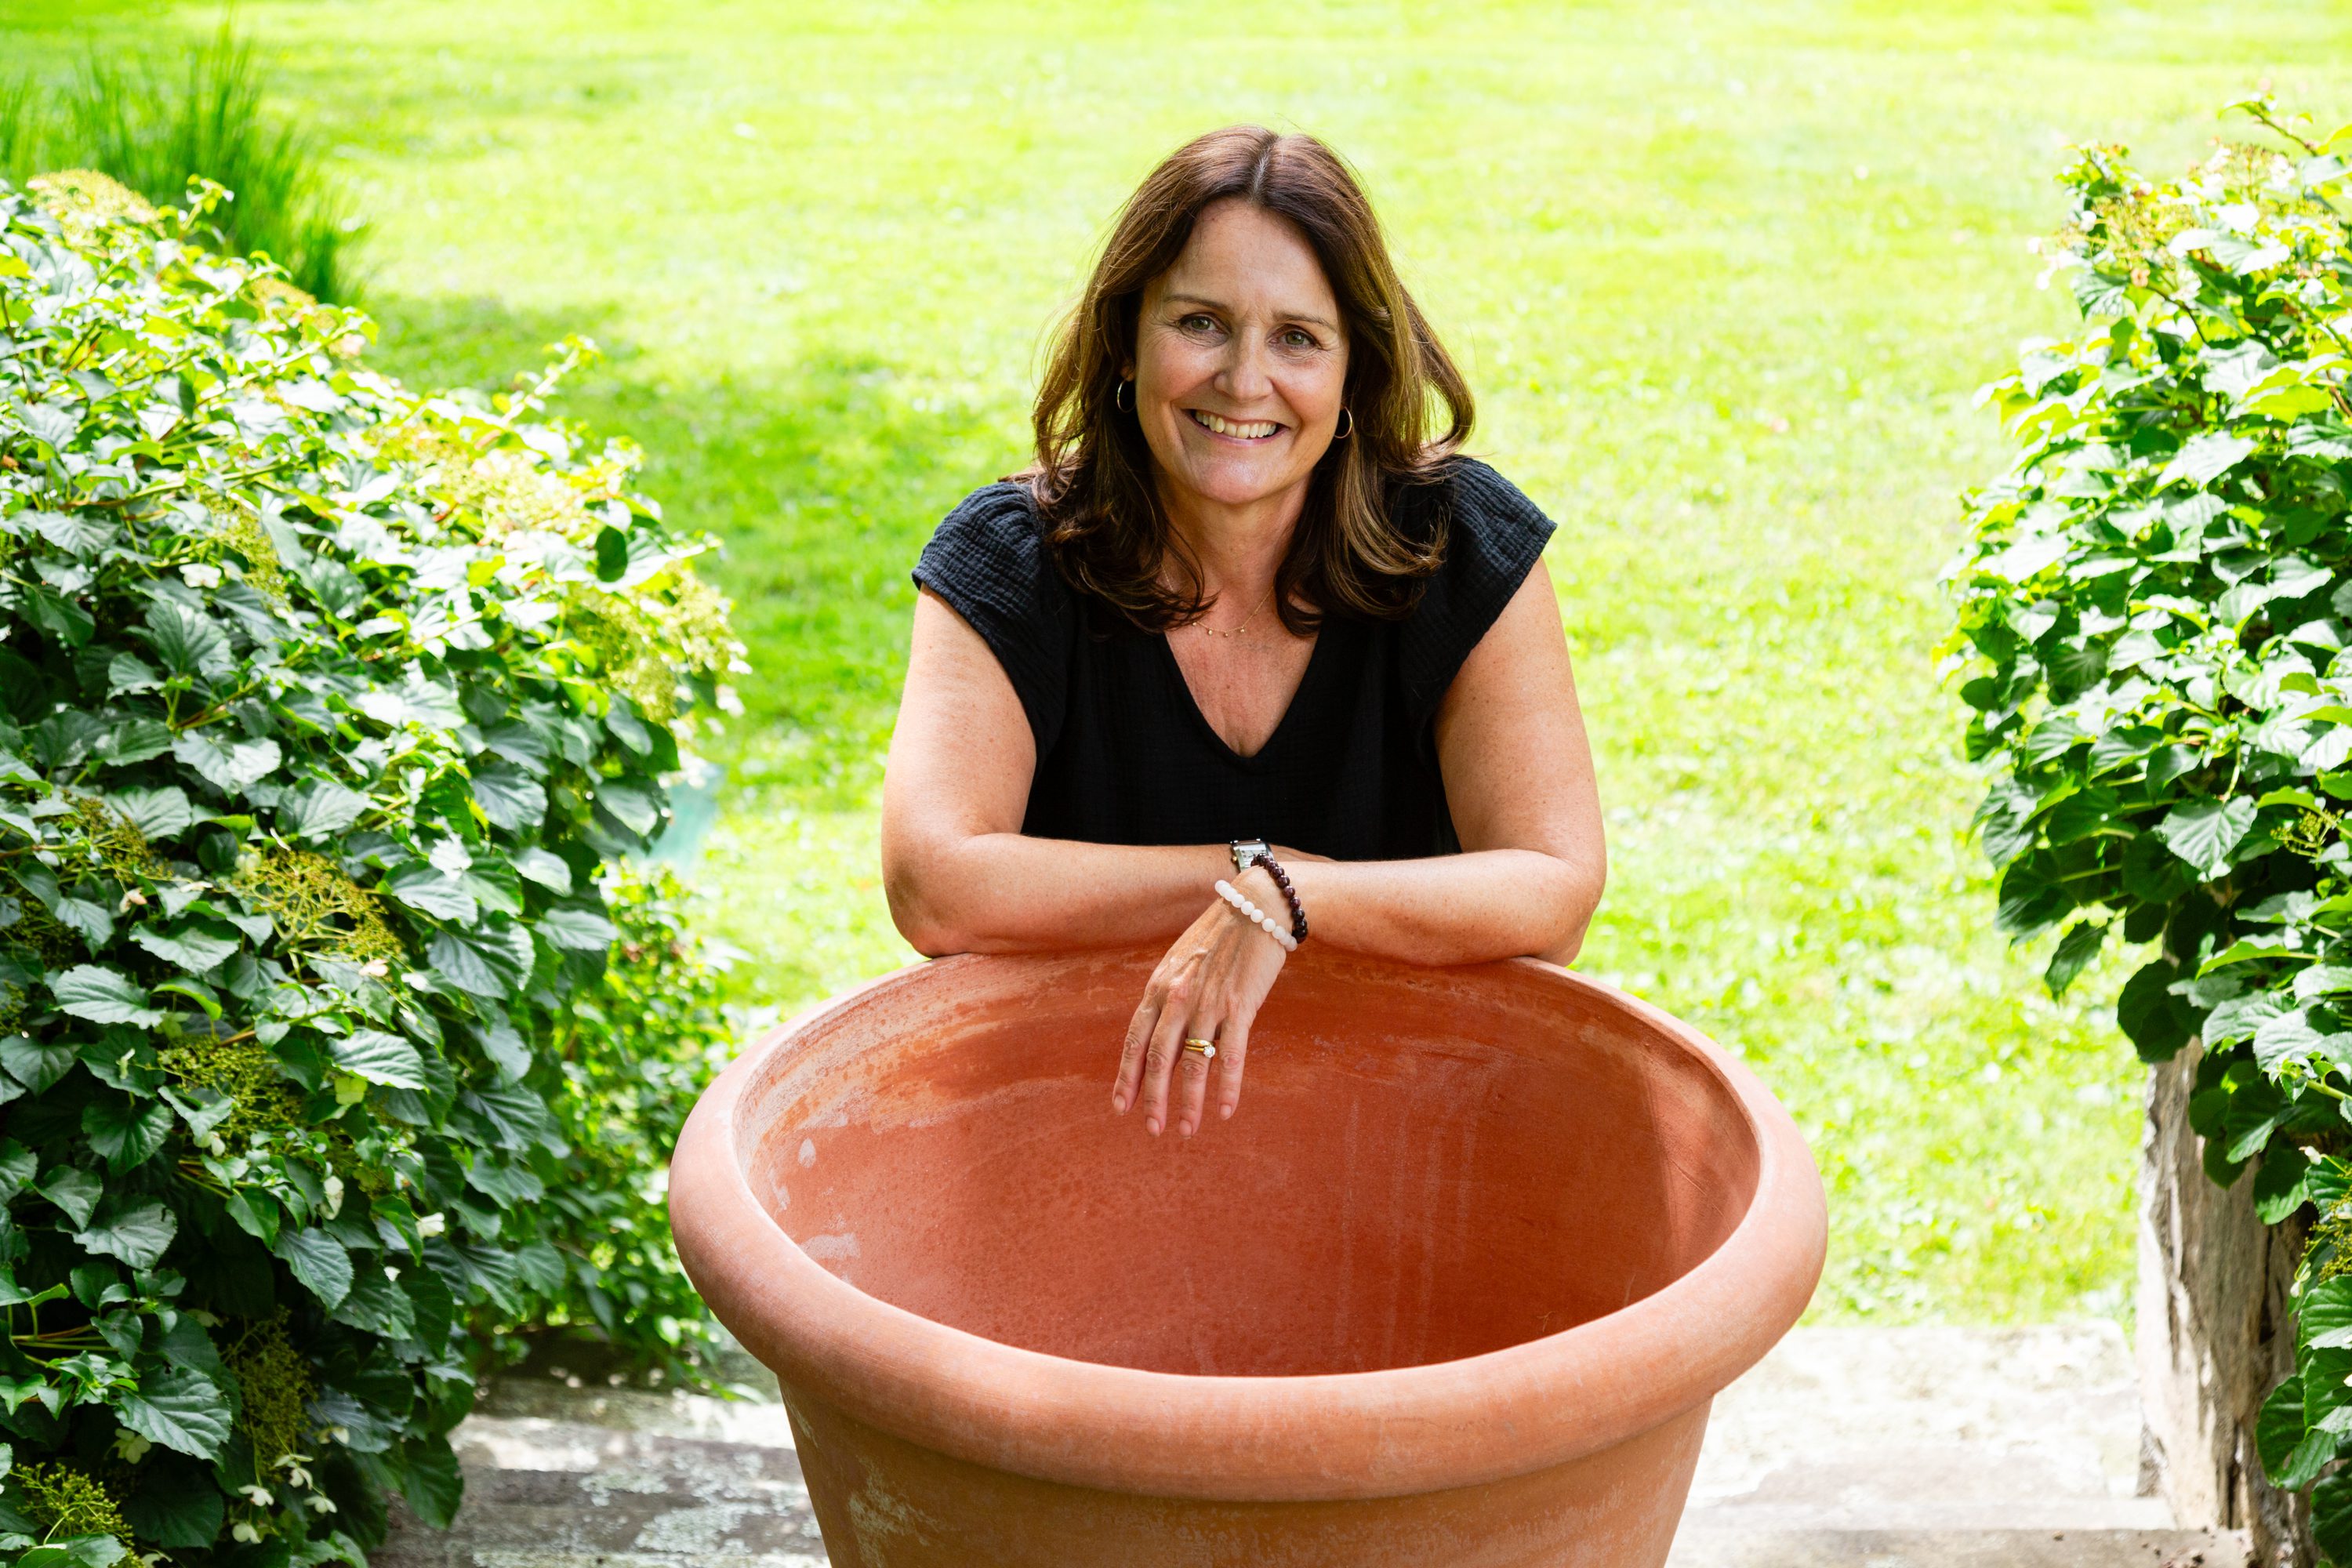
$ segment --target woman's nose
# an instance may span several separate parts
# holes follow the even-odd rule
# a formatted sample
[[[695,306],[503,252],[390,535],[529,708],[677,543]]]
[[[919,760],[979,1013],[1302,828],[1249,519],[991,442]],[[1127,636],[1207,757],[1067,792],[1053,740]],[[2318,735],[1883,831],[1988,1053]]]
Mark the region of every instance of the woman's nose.
[[[1272,387],[1265,347],[1247,336],[1238,336],[1220,374],[1220,391],[1238,404],[1244,404],[1268,395]]]

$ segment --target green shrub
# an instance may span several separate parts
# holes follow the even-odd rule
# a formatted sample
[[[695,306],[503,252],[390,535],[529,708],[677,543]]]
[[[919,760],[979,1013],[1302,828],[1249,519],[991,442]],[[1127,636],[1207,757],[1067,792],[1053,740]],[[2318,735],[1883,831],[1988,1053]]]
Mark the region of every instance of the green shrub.
[[[2110,939],[2156,945],[2120,992],[2118,1023],[2149,1062],[2203,1041],[2189,1114],[2213,1179],[2229,1185],[2254,1165],[2253,1201],[2266,1224],[2315,1205],[2320,1217],[2296,1282],[2297,1367],[2263,1409],[2258,1439],[2271,1479],[2290,1490],[2312,1486],[2316,1538],[2334,1561],[2352,1563],[2352,1473],[2328,1468],[2352,1449],[2352,853],[2344,834],[2352,784],[2352,251],[2345,220],[2352,134],[2313,142],[2258,99],[2241,105],[2279,138],[2275,144],[2229,143],[2178,181],[2147,179],[2114,148],[2084,149],[2063,177],[2075,206],[2051,258],[2082,308],[2079,337],[2029,345],[2017,370],[1987,389],[2023,448],[2008,478],[1969,497],[1972,545],[1956,572],[1969,752],[1995,774],[1977,820],[1999,878],[1999,924],[2021,942],[2059,931],[2047,983],[2062,992]]]
[[[549,1184],[543,1235],[567,1255],[571,1267],[563,1289],[535,1295],[513,1319],[478,1325],[488,1354],[512,1359],[524,1348],[517,1328],[583,1329],[623,1350],[656,1378],[704,1374],[716,1330],[670,1244],[667,1207],[667,1168],[687,1115],[709,1081],[732,1055],[736,1036],[722,1005],[725,973],[737,956],[732,949],[693,931],[686,922],[687,891],[668,867],[611,868],[601,881],[606,913],[619,931],[601,982],[576,994],[545,1049],[562,1064],[562,1087],[550,1103],[570,1152],[561,1181]]]
[[[357,312],[317,305],[266,265],[209,254],[195,242],[214,194],[162,212],[99,175],[0,186],[0,1542],[26,1564],[107,1563],[126,1549],[225,1564],[361,1562],[395,1489],[430,1522],[451,1517],[459,1479],[445,1433],[467,1410],[496,1330],[547,1315],[598,1322],[645,1355],[676,1355],[692,1334],[635,1318],[635,1300],[677,1310],[645,1237],[613,1237],[651,1202],[635,1162],[668,1131],[659,1095],[687,1083],[713,1026],[695,983],[653,1005],[687,1034],[633,1069],[623,1054],[659,1036],[602,1026],[655,986],[633,959],[607,971],[616,922],[667,920],[601,868],[659,830],[679,747],[738,658],[721,601],[688,566],[698,550],[630,488],[636,454],[537,416],[578,344],[527,390],[498,396],[413,394],[352,357],[371,328]],[[588,1104],[634,1070],[650,1075],[636,1103]]]

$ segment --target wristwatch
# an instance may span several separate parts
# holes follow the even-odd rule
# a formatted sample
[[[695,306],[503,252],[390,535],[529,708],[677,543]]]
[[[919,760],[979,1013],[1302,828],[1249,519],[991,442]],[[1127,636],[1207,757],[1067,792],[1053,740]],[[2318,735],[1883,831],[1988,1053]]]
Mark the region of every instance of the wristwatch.
[[[1271,857],[1271,847],[1262,839],[1240,839],[1230,842],[1229,847],[1236,876],[1244,872],[1259,858]]]

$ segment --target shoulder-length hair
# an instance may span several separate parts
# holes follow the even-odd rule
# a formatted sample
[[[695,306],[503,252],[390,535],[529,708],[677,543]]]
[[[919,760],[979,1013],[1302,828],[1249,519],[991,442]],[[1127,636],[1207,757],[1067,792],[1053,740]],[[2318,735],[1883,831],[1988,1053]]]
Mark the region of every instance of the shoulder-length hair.
[[[1441,509],[1422,507],[1409,521],[1395,504],[1404,487],[1433,483],[1471,432],[1475,403],[1465,382],[1399,278],[1371,205],[1349,168],[1328,146],[1310,136],[1239,125],[1202,134],[1161,162],[1124,205],[1080,300],[1060,329],[1033,411],[1036,452],[1029,480],[1062,573],[1148,632],[1193,621],[1207,608],[1198,566],[1172,535],[1153,479],[1153,459],[1138,420],[1116,407],[1122,367],[1135,353],[1145,286],[1173,265],[1204,208],[1235,196],[1294,223],[1316,254],[1338,300],[1349,350],[1343,397],[1353,428],[1319,460],[1290,548],[1276,572],[1275,603],[1287,628],[1304,636],[1328,612],[1391,619],[1409,613],[1444,557],[1447,521]],[[1160,581],[1172,555],[1177,588]],[[1444,428],[1431,432],[1440,405]]]

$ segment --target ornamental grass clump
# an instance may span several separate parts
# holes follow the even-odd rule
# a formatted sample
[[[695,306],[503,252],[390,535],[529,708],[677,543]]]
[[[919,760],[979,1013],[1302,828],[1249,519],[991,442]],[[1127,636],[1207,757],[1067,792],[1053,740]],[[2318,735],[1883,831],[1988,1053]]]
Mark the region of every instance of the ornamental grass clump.
[[[707,1331],[659,1227],[658,1163],[725,1037],[707,954],[677,924],[676,887],[616,866],[665,824],[664,782],[739,661],[719,600],[691,570],[704,542],[677,533],[631,485],[636,455],[540,415],[582,344],[516,394],[423,395],[364,367],[365,318],[301,296],[269,263],[210,254],[198,241],[216,189],[163,209],[85,174],[0,187],[0,1552],[31,1568],[163,1554],[178,1563],[357,1563],[383,1532],[388,1492],[438,1524],[457,1507],[460,1479],[446,1436],[516,1330],[588,1325],[642,1362],[686,1374]]]
[[[2236,106],[2261,127],[2170,181],[2138,174],[2117,148],[2083,148],[2063,177],[2074,210],[2050,249],[2051,273],[2070,284],[2084,324],[2074,339],[2028,344],[2017,369],[1987,389],[2022,450],[2007,478],[1967,498],[1972,542],[1954,572],[1969,751],[1993,776],[1976,822],[1999,876],[1999,924],[2021,942],[2057,932],[2046,982],[2062,993],[2108,944],[2145,946],[2118,1005],[2119,1026],[2151,1063],[2201,1042],[2189,1114],[2213,1179],[2232,1184],[2252,1166],[2253,1201],[2265,1224],[2316,1213],[2296,1283],[2297,1367],[2265,1404],[2256,1436],[2273,1483],[2311,1492],[2316,1542],[2332,1562],[2352,1561],[2352,128],[2321,141],[2259,98]]]

